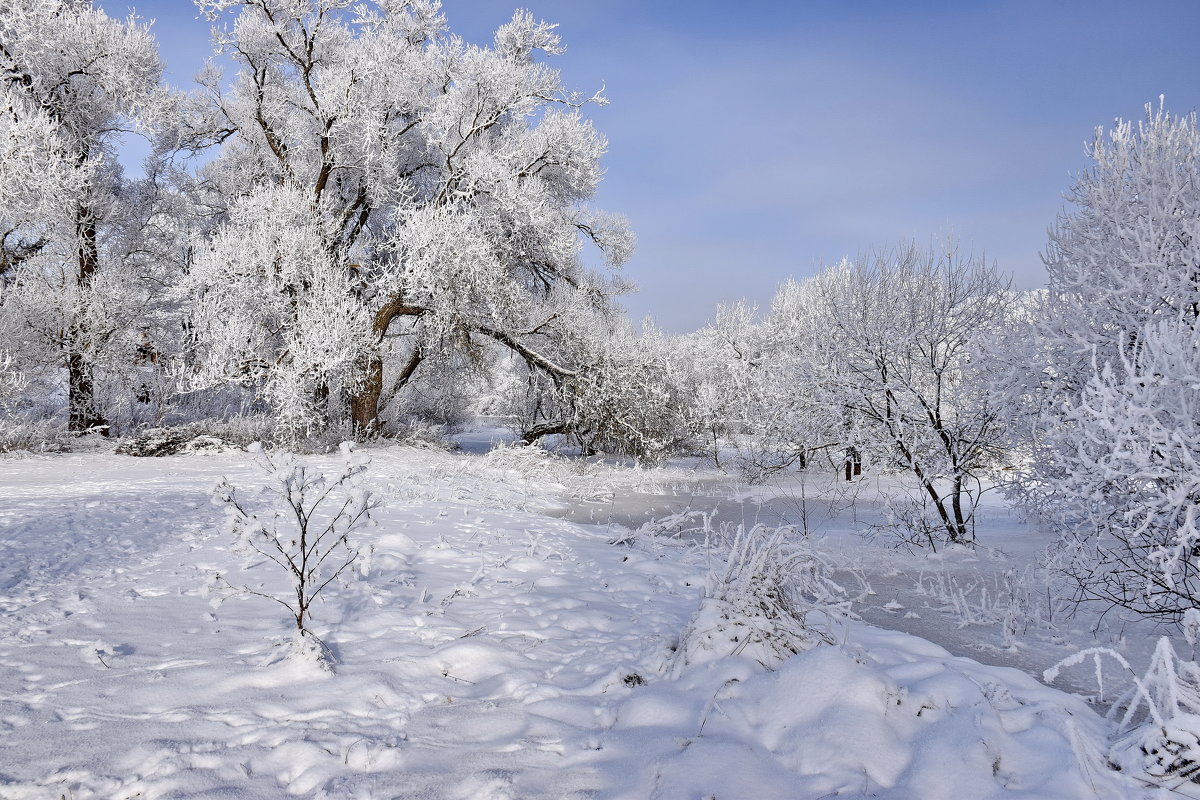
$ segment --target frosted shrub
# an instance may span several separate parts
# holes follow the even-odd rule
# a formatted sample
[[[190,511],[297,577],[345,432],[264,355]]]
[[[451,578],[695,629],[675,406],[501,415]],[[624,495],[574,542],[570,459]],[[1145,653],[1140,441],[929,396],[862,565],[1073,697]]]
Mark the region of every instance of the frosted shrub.
[[[10,355],[4,351],[0,351],[0,452],[19,449],[33,449],[38,437],[33,424],[15,411],[22,393],[29,384],[28,377],[18,369]]]
[[[552,481],[561,479],[568,468],[562,457],[550,452],[535,444],[527,445],[518,442],[495,447],[486,454],[483,459],[487,466],[506,472],[515,473],[525,480]]]
[[[674,664],[676,672],[691,664],[705,663],[739,655],[752,658],[768,669],[791,656],[823,643],[833,643],[833,638],[807,617],[814,612],[824,612],[824,616],[848,614],[850,602],[846,590],[831,579],[829,566],[809,550],[790,538],[793,528],[739,527],[728,542],[726,559],[710,568],[702,603],[682,636]]]
[[[250,453],[270,479],[253,502],[223,479],[214,492],[214,501],[228,509],[228,529],[236,536],[239,548],[249,557],[262,556],[282,569],[290,578],[291,593],[283,597],[242,586],[247,593],[275,601],[289,610],[300,636],[315,639],[307,628],[310,607],[320,594],[353,564],[359,552],[351,543],[349,534],[370,521],[370,512],[381,504],[360,482],[370,460],[353,453],[350,442],[344,442],[341,449],[344,461],[340,471],[332,475],[314,472],[289,453],[267,454],[259,444],[250,445]]]
[[[1052,682],[1061,669],[1092,658],[1102,699],[1105,693],[1101,657],[1107,656],[1117,662],[1132,680],[1132,685],[1112,706],[1108,716],[1115,724],[1115,734],[1108,755],[1110,763],[1116,769],[1160,781],[1200,781],[1200,663],[1180,659],[1167,637],[1160,637],[1147,671],[1140,677],[1120,654],[1108,648],[1094,648],[1082,651],[1046,671],[1045,678]],[[1196,625],[1188,631],[1188,638],[1194,649]]]
[[[458,446],[450,436],[446,425],[417,417],[409,417],[392,426],[388,438],[397,444],[432,451],[453,451]]]
[[[943,526],[936,518],[926,498],[922,496],[914,497],[900,489],[884,497],[882,510],[883,522],[870,530],[869,534],[881,533],[888,537],[896,547],[912,551],[928,547],[932,552],[938,553],[938,543],[947,544]]]
[[[61,416],[56,415],[58,402],[53,396],[55,392],[54,382],[42,376],[35,377],[22,369],[17,359],[8,351],[0,349],[0,453],[18,450],[27,450],[33,452],[62,451],[70,448],[71,438],[63,428]],[[4,341],[4,329],[0,324],[0,341]]]
[[[1094,165],[1080,176],[1068,196],[1075,208],[1053,228],[1045,257],[1050,287],[1037,329],[1036,346],[1021,359],[1020,372],[1037,377],[1038,385],[1026,390],[1032,402],[1032,458],[1019,474],[1021,495],[1026,505],[1064,533],[1058,558],[1081,597],[1172,622],[1200,601],[1200,565],[1196,561],[1200,444],[1196,387],[1200,385],[1200,288],[1195,269],[1200,233],[1200,131],[1195,114],[1177,117],[1159,104],[1140,123],[1122,122],[1098,134],[1090,150]]]
[[[14,414],[10,417],[5,409],[0,407],[0,420],[0,453],[23,450],[33,452],[61,452],[69,449],[70,443],[59,422],[53,419],[31,419]]]
[[[1145,615],[1175,621],[1200,598],[1200,562],[1196,557],[1200,534],[1196,497],[1200,496],[1200,438],[1196,390],[1200,383],[1200,340],[1191,320],[1162,320],[1121,339],[1116,363],[1094,363],[1095,370],[1077,399],[1060,403],[1067,424],[1044,432],[1038,452],[1061,471],[1051,474],[1044,470],[1031,487],[1034,506],[1064,531],[1057,556],[1064,571],[1078,587],[1080,598],[1100,601]]]

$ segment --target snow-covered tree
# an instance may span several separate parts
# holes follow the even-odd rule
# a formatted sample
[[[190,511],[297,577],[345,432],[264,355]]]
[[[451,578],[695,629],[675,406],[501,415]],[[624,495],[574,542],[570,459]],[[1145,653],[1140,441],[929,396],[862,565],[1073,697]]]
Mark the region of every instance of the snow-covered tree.
[[[704,327],[680,338],[678,345],[690,355],[693,374],[693,412],[698,422],[701,447],[718,465],[722,465],[722,451],[732,437],[744,444],[755,442],[769,442],[766,459],[748,458],[751,478],[790,464],[794,459],[791,454],[781,453],[788,448],[779,445],[788,437],[773,436],[764,429],[775,421],[773,417],[761,413],[768,393],[758,368],[764,363],[762,355],[778,343],[764,341],[767,335],[765,327],[756,324],[757,307],[740,301],[729,305],[718,306],[712,321]],[[754,436],[741,439],[738,435],[753,430]],[[756,448],[743,448],[743,453],[760,453]]]
[[[344,0],[206,0],[198,5],[213,17],[237,9],[232,26],[217,33],[219,46],[239,67],[229,87],[214,71],[204,79],[210,107],[191,122],[190,147],[220,143],[219,155],[202,171],[202,185],[218,214],[214,233],[197,244],[201,269],[191,284],[198,299],[227,291],[226,275],[237,274],[243,288],[273,308],[294,307],[290,315],[256,313],[255,305],[200,301],[207,375],[244,375],[248,339],[257,353],[259,387],[276,412],[287,416],[273,387],[288,384],[294,396],[329,396],[330,408],[342,407],[360,432],[376,427],[385,402],[398,395],[432,355],[454,350],[470,356],[497,342],[556,383],[570,382],[577,374],[568,352],[571,333],[561,322],[580,304],[606,313],[617,285],[584,266],[583,246],[594,243],[614,267],[627,258],[631,239],[622,221],[585,207],[601,175],[599,160],[607,144],[581,115],[581,107],[602,97],[583,98],[564,90],[558,73],[540,59],[562,51],[553,27],[521,11],[497,31],[491,47],[470,46],[448,31],[436,0],[352,2]],[[339,327],[336,378],[304,367],[289,344],[306,335],[301,307]],[[268,253],[296,236],[307,242],[288,267],[273,267]]]
[[[558,396],[567,429],[587,451],[598,450],[626,453],[652,463],[690,447],[702,424],[697,403],[694,365],[680,339],[659,330],[649,318],[642,323],[642,331],[637,334],[624,318],[598,331],[589,327],[587,338],[576,345],[579,364],[573,379],[562,383]]]
[[[522,359],[507,359],[505,392],[494,412],[511,419],[527,444],[546,436],[559,435],[585,453],[610,452],[636,456],[641,462],[656,463],[671,454],[690,449],[702,424],[696,399],[695,365],[684,337],[673,336],[659,329],[649,317],[643,321],[640,334],[627,319],[594,312],[560,320],[563,332],[561,342],[546,340],[541,352],[570,365],[553,371],[542,370]]]
[[[1200,136],[1195,115],[1174,117],[1159,104],[1139,125],[1119,121],[1109,132],[1099,131],[1090,149],[1095,165],[1080,177],[1068,196],[1075,206],[1052,231],[1046,259],[1050,282],[1044,317],[1037,327],[1042,383],[1030,465],[1021,478],[1024,500],[1063,532],[1063,563],[1085,597],[1170,620],[1197,604],[1197,535],[1195,524],[1200,494],[1194,475],[1200,444],[1196,428],[1195,392],[1200,386],[1196,332],[1200,303]]]
[[[1093,362],[1094,372],[1077,399],[1061,399],[1062,424],[1046,425],[1034,454],[1060,464],[1069,457],[1070,469],[1041,487],[1043,504],[1053,503],[1064,533],[1062,565],[1085,597],[1145,614],[1175,620],[1189,608],[1200,607],[1200,436],[1200,336],[1192,320],[1164,320],[1136,329],[1137,336],[1119,346],[1117,361]]]
[[[790,283],[780,290],[763,320],[757,308],[742,302],[719,307],[711,323],[685,340],[694,361],[696,414],[705,421],[703,432],[714,459],[720,462],[723,448],[731,448],[732,463],[749,479],[755,482],[784,469],[806,467],[839,443],[830,434],[829,410],[814,392],[813,382],[819,380],[812,366],[820,357],[803,331],[808,322],[807,310],[796,294],[798,284]],[[839,420],[843,411],[838,407],[834,412]]]
[[[183,287],[193,298],[191,334],[200,357],[200,377],[205,384],[236,383],[250,385],[275,410],[284,439],[301,440],[326,426],[330,391],[356,392],[361,376],[354,371],[362,353],[369,345],[369,315],[349,287],[345,266],[337,263],[326,247],[321,209],[313,206],[308,195],[289,185],[257,189],[230,208],[226,222],[196,255]]]
[[[782,345],[767,357],[780,362],[764,370],[779,406],[775,420],[795,420],[798,428],[788,440],[790,449],[801,451],[833,447],[885,468],[897,468],[915,476],[931,512],[929,524],[951,542],[970,542],[973,538],[973,515],[983,473],[998,462],[1003,442],[1002,414],[990,396],[985,367],[975,358],[982,340],[995,335],[1006,323],[1006,281],[981,259],[961,256],[951,244],[939,249],[910,245],[866,259],[841,263],[802,283],[790,282],[780,288],[766,326]]]
[[[128,361],[126,356],[135,346],[132,328],[145,298],[134,267],[140,248],[130,245],[130,221],[141,211],[132,189],[122,178],[114,149],[121,132],[143,114],[155,96],[161,69],[156,47],[145,26],[113,20],[84,0],[6,0],[0,18],[0,323],[5,341],[23,366],[49,372],[65,367],[70,431],[81,431],[105,424],[94,398],[98,367]]]
[[[1077,395],[1091,378],[1094,358],[1100,364],[1118,361],[1118,348],[1137,328],[1161,318],[1196,317],[1200,312],[1200,143],[1195,114],[1177,118],[1160,105],[1157,110],[1148,105],[1142,122],[1118,121],[1109,131],[1098,130],[1088,152],[1095,165],[1081,175],[1066,196],[1075,210],[1061,215],[1050,236],[1045,258],[1049,281],[1048,306],[1041,339],[1048,353],[1050,396]]]

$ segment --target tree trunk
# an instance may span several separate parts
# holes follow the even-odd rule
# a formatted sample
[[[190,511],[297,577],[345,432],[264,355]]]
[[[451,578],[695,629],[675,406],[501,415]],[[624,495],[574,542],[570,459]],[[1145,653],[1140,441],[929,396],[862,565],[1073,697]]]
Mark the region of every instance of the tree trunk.
[[[569,424],[563,421],[539,423],[523,433],[521,437],[522,444],[531,445],[539,439],[545,436],[567,433],[570,429]]]
[[[365,357],[365,375],[363,389],[350,397],[350,411],[354,433],[358,437],[367,436],[378,427],[379,403],[383,388],[384,368],[382,360],[376,353]]]
[[[379,428],[380,401],[383,391],[384,366],[378,351],[374,350],[364,355],[360,364],[364,377],[363,387],[349,398],[350,413],[355,436],[366,436]],[[372,333],[376,342],[381,342],[393,321],[400,316],[420,316],[427,310],[421,307],[408,305],[401,295],[394,295],[375,314],[372,324]],[[402,383],[407,381],[420,363],[421,355],[418,347],[398,379]]]
[[[366,437],[378,431],[379,427],[378,417],[383,408],[387,406],[403,386],[412,378],[424,357],[420,348],[415,348],[408,361],[398,374],[387,392],[383,393],[384,366],[381,358],[375,353],[363,357],[363,373],[365,377],[364,385],[360,392],[350,398],[350,408],[353,426],[356,436]]]
[[[959,537],[958,541],[962,543],[972,543],[972,538],[968,529],[968,523],[962,507],[962,496],[964,492],[963,480],[961,475],[955,477],[952,499],[952,506],[954,514],[955,526],[958,532]]]
[[[94,383],[92,365],[82,350],[80,338],[85,334],[77,321],[72,321],[68,338],[66,360],[68,375],[68,432],[81,433],[97,427],[106,436],[108,431],[106,421],[96,410],[94,404]],[[77,212],[76,223],[78,266],[76,284],[80,291],[90,286],[98,265],[98,255],[96,221],[87,207],[80,207]]]
[[[75,352],[70,352],[67,357],[68,379],[68,430],[73,433],[82,433],[97,427],[103,435],[107,435],[107,425],[103,417],[96,412],[93,405],[94,387],[91,366],[82,354]]]
[[[940,497],[932,481],[927,479],[921,473],[920,478],[924,490],[933,501],[933,505],[937,512],[943,528],[946,532],[950,543],[961,543],[961,538],[958,530],[945,507],[945,499]]]
[[[862,472],[862,464],[861,455],[855,447],[846,448],[845,455],[844,469],[845,481],[850,481],[855,477],[861,476]]]
[[[320,381],[313,391],[313,401],[317,424],[319,431],[323,432],[328,429],[329,423],[329,403],[330,391],[329,384],[325,381]]]

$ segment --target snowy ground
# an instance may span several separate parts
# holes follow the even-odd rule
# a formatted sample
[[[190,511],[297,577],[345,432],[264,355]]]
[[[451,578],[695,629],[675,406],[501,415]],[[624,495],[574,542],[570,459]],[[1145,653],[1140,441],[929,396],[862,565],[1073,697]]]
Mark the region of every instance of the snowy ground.
[[[1002,663],[1037,673],[1088,640],[1083,621],[1005,638],[993,607],[965,587],[1021,567],[1035,546],[1023,542],[1028,534],[998,506],[979,538],[1005,553],[906,554],[851,533],[878,510],[865,490],[853,511],[811,512],[812,535],[837,563],[864,576],[875,591],[856,610],[873,623],[918,631],[975,662],[911,634],[846,620],[830,624],[836,644],[818,646],[768,670],[747,655],[682,665],[673,651],[698,606],[711,554],[694,534],[609,543],[633,523],[686,501],[730,521],[750,508],[761,523],[795,500],[793,489],[733,491],[714,475],[675,469],[649,471],[499,453],[488,456],[391,447],[372,451],[370,482],[387,504],[356,541],[370,552],[315,611],[314,628],[337,655],[333,673],[292,655],[285,609],[260,597],[232,594],[213,578],[283,594],[288,584],[271,564],[244,564],[209,497],[220,477],[247,488],[265,481],[243,454],[142,459],[105,454],[6,457],[0,469],[0,798],[430,798],[494,800],[528,798],[1044,798],[1141,797],[1149,790],[1103,766],[1106,725],[1087,704]],[[332,469],[334,456],[308,459]]]

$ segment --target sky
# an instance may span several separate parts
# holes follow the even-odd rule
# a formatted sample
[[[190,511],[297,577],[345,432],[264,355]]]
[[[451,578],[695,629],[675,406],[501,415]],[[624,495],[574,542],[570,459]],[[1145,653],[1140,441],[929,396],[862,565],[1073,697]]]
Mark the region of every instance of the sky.
[[[765,307],[780,281],[804,277],[842,258],[915,239],[923,243],[953,235],[961,248],[995,262],[1021,289],[1041,286],[1045,278],[1040,256],[1073,177],[1089,166],[1084,147],[1099,126],[1144,115],[1144,106],[1165,94],[1167,107],[1178,114],[1200,109],[1200,54],[1193,37],[1200,24],[1200,4],[1192,0],[975,2],[968,0],[744,0],[736,4],[707,0],[443,0],[450,28],[468,40],[484,44],[519,4],[558,26],[568,52],[553,60],[568,86],[589,94],[602,87],[611,104],[591,109],[588,115],[609,140],[606,175],[594,204],[630,218],[639,246],[623,273],[641,288],[623,303],[636,320],[649,315],[668,331],[683,332],[706,324],[718,304],[743,298]],[[187,0],[105,0],[99,4],[116,17],[132,8],[154,24],[173,85],[187,87],[209,53],[208,26]]]

